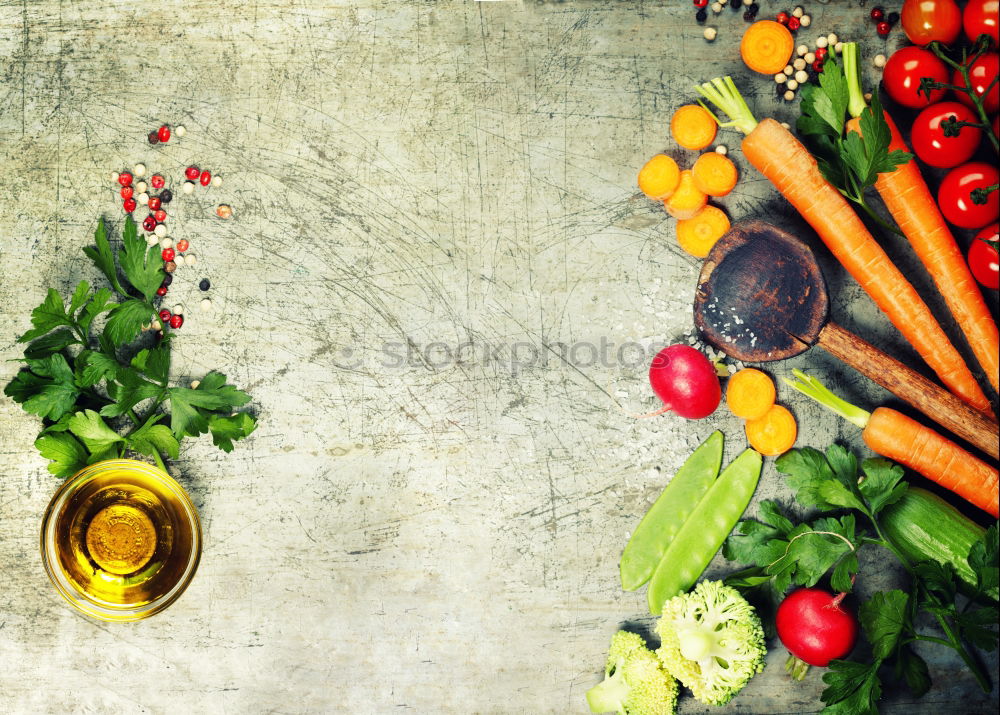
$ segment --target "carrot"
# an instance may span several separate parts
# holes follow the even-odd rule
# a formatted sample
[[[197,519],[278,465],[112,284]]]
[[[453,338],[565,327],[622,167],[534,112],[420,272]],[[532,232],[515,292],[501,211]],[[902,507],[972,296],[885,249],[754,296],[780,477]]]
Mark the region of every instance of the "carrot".
[[[681,220],[693,218],[706,206],[707,196],[695,187],[691,170],[685,170],[680,173],[678,185],[675,191],[664,203],[666,211],[675,218]]]
[[[738,175],[735,164],[725,156],[714,152],[706,152],[698,158],[692,168],[693,177],[696,187],[708,196],[721,197],[727,195],[736,186]]]
[[[676,188],[679,180],[680,171],[677,164],[672,158],[662,154],[658,154],[653,157],[643,166],[638,175],[638,185],[641,191],[648,197],[652,199],[663,200],[669,198]]]
[[[776,392],[773,380],[765,373],[759,370],[751,368],[744,368],[737,372],[728,379],[726,391],[726,402],[730,410],[735,416],[751,420],[761,417],[775,404]]]
[[[996,323],[940,210],[924,179],[916,162],[912,158],[907,163],[896,167],[895,171],[880,174],[875,185],[887,208],[932,278],[994,390],[1000,391],[1000,337]],[[847,131],[861,132],[859,116],[866,107],[862,94],[857,59],[858,49],[855,43],[847,43],[844,50],[845,72],[851,73],[848,84],[850,93],[849,110],[854,117],[847,122]],[[888,112],[883,113],[891,134],[890,151],[898,149],[912,153]]]
[[[761,20],[750,25],[744,33],[740,47],[740,54],[746,65],[755,72],[772,75],[782,71],[788,64],[794,48],[794,39],[790,31],[783,25],[775,21]]]
[[[671,118],[670,127],[671,134],[678,145],[687,149],[700,150],[710,145],[716,136],[717,126],[711,114],[705,109],[698,105],[684,105],[677,109]]]
[[[692,218],[679,221],[676,227],[677,240],[681,247],[691,255],[697,258],[705,258],[715,243],[730,229],[730,222],[724,211],[714,206],[706,206]]]
[[[880,407],[870,413],[848,403],[834,394],[819,381],[798,370],[792,370],[798,381],[783,380],[789,385],[861,428],[863,439],[868,447],[878,454],[907,466],[940,485],[954,492],[976,506],[997,517],[1000,497],[1000,475],[997,470],[924,425],[891,408]]]
[[[984,412],[990,411],[990,403],[960,355],[914,288],[892,262],[839,191],[822,176],[816,161],[794,135],[771,118],[757,122],[729,77],[699,86],[699,92],[732,118],[725,126],[734,126],[746,134],[742,144],[744,155],[775,186],[817,233],[829,249],[952,392],[972,406]]]
[[[790,411],[781,405],[773,404],[762,416],[745,422],[745,430],[748,441],[751,447],[764,456],[776,456],[785,452],[794,445],[797,437],[797,426],[794,418]]]

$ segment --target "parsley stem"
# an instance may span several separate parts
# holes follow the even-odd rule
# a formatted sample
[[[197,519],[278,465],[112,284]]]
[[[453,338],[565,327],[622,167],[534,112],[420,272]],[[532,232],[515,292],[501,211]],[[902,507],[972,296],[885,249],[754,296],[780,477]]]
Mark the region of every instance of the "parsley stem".
[[[988,693],[992,691],[992,686],[987,675],[983,672],[978,663],[976,663],[972,656],[963,645],[949,622],[944,616],[939,613],[934,613],[939,624],[946,634],[949,640],[949,644],[959,655],[973,674],[983,691]]]
[[[953,645],[950,641],[937,637],[919,634],[914,634],[912,638],[906,640],[901,643],[901,646],[912,642],[919,641],[930,642],[949,647],[953,647]]]
[[[154,447],[152,450],[154,459],[159,467],[163,472],[168,473],[164,462],[160,454],[159,455],[159,450]]]
[[[880,217],[870,206],[864,199],[863,195],[859,196],[849,196],[847,197],[863,209],[866,214],[876,223],[881,227],[886,230],[901,236],[905,237],[905,234],[895,226],[891,225]]]

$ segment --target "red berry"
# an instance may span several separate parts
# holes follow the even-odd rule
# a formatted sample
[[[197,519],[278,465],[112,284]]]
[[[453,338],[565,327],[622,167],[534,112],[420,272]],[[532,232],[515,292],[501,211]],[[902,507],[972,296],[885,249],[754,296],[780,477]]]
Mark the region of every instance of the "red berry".
[[[816,59],[822,60],[827,56],[828,52],[828,48],[824,47],[822,48],[817,48],[815,51],[815,55]]]
[[[168,291],[168,289],[166,285],[162,285],[156,290],[156,295],[162,297],[166,295]]]
[[[709,0],[693,0],[693,5],[697,8],[704,8],[709,4]]]
[[[161,255],[163,261],[172,261],[175,257],[175,250],[172,248],[166,248],[162,250]]]
[[[891,31],[891,27],[888,22],[881,21],[876,25],[877,32],[880,36],[884,37],[888,35]]]
[[[172,315],[169,319],[169,323],[171,328],[178,329],[183,325],[184,320],[183,315],[176,314],[178,315]]]
[[[192,180],[196,180],[201,172],[196,166],[189,166],[185,171],[185,175],[187,179]]]
[[[155,211],[161,207],[161,199],[157,197],[150,197],[148,201],[148,206],[150,210]]]
[[[157,135],[160,142],[166,142],[170,139],[171,133],[169,126],[163,124],[158,130]]]
[[[791,31],[797,31],[800,27],[801,23],[799,18],[793,16],[788,19],[787,27]]]
[[[789,13],[782,11],[777,14],[776,19],[777,22],[783,25],[787,25],[789,21]]]
[[[189,243],[187,239],[180,239],[176,244],[176,250],[182,253],[189,248]]]
[[[872,21],[879,22],[884,19],[884,10],[880,7],[876,7],[871,10],[870,16]]]
[[[127,199],[133,196],[134,190],[132,186],[125,186],[121,188],[120,193],[122,199]]]
[[[153,188],[158,189],[162,188],[165,184],[164,177],[158,174],[154,174],[150,179],[150,183]]]
[[[812,64],[812,68],[814,72],[819,73],[823,72],[824,61],[821,59],[816,59]]]
[[[119,176],[118,180],[121,186],[130,186],[132,183],[133,177],[131,173],[127,172],[122,172]]]
[[[207,170],[201,171],[199,182],[204,186],[208,186],[211,181],[211,173]]]
[[[144,230],[148,231],[152,231],[155,229],[156,223],[155,219],[152,215],[148,215],[143,221],[142,226]]]
[[[165,211],[161,209],[154,211],[153,215],[155,220],[159,223],[163,223],[166,219],[167,215]]]
[[[159,317],[161,321],[166,322],[170,320],[172,314],[169,310],[164,308],[159,311]]]
[[[128,213],[132,213],[137,207],[137,201],[133,198],[129,197],[124,200],[123,205],[124,210]]]

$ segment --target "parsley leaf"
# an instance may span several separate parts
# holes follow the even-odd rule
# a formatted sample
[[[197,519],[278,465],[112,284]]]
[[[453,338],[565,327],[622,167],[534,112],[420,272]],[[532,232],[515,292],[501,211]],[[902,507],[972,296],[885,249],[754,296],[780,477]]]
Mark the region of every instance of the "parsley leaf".
[[[43,303],[31,311],[31,320],[33,327],[18,338],[18,342],[30,342],[58,327],[65,326],[72,326],[73,322],[66,312],[62,299],[56,290],[50,288]]]
[[[867,637],[872,646],[875,657],[881,660],[888,658],[895,650],[901,633],[908,625],[909,594],[895,588],[889,591],[876,593],[868,600],[861,604],[859,611],[859,619]]]
[[[169,346],[165,344],[153,349],[143,349],[132,359],[131,366],[144,373],[155,381],[166,386],[170,363],[170,355]]]
[[[68,423],[69,430],[84,444],[92,455],[102,455],[108,452],[111,447],[120,442],[125,442],[124,438],[109,427],[97,413],[91,410],[86,410],[75,413]]]
[[[117,359],[102,352],[84,350],[75,359],[78,375],[77,383],[82,387],[89,387],[97,384],[105,378],[114,379],[121,367]]]
[[[83,251],[95,264],[101,270],[118,293],[122,295],[127,296],[119,281],[114,259],[107,236],[105,224],[103,219],[99,219],[97,228],[95,232],[95,246],[84,247]]]
[[[36,439],[35,446],[43,457],[51,461],[47,468],[49,472],[58,477],[69,477],[87,465],[87,452],[84,448],[73,436],[66,432],[44,433]]]
[[[150,321],[153,307],[144,301],[136,299],[131,299],[118,304],[113,310],[105,328],[105,332],[113,344],[120,345],[128,343],[135,339],[139,333],[143,324]]]
[[[256,426],[256,420],[250,415],[246,413],[239,413],[235,415],[224,415],[212,414],[208,419],[209,428],[215,445],[226,452],[231,452],[233,448],[233,441],[241,439],[253,432]]]
[[[102,288],[95,292],[91,299],[85,306],[77,317],[77,321],[84,336],[89,335],[90,328],[93,321],[97,316],[114,308],[118,304],[111,300],[112,294],[110,290],[106,288]]]
[[[967,558],[968,563],[976,574],[977,582],[977,590],[991,598],[997,601],[997,591],[1000,584],[1000,555],[1000,531],[998,531],[998,522],[994,522],[986,531],[981,539],[974,543]]]
[[[901,467],[883,459],[867,459],[862,466],[865,476],[859,485],[859,490],[868,504],[868,512],[873,516],[877,515],[884,507],[896,502],[904,495],[908,487],[906,483],[902,481],[904,472]]]
[[[167,426],[148,422],[130,435],[129,442],[132,448],[141,453],[153,456],[156,451],[166,454],[175,460],[179,455],[179,443]]]
[[[50,333],[32,342],[25,348],[24,353],[25,357],[30,358],[42,358],[58,352],[72,345],[80,342],[71,330],[67,329],[61,329]]]
[[[100,414],[106,417],[117,417],[125,414],[139,403],[147,399],[163,397],[163,388],[146,380],[137,372],[133,369],[120,364],[116,374],[116,383],[108,385],[108,391],[114,402],[102,408]]]
[[[68,412],[72,411],[79,393],[73,379],[73,374],[63,354],[56,353],[43,359],[28,359],[28,369],[22,369],[5,389],[5,393],[17,402],[21,403],[24,409],[43,418],[57,420]]]
[[[823,675],[823,681],[828,686],[821,694],[822,701],[828,705],[821,711],[825,715],[878,715],[878,710],[876,704],[881,695],[881,683],[878,677],[878,672],[881,662],[877,660],[873,663],[866,664],[843,660],[833,660],[829,665],[828,672]]]
[[[195,436],[209,431],[208,411],[230,412],[233,408],[244,405],[250,398],[246,393],[227,383],[224,374],[212,371],[204,377],[197,389],[183,388],[169,388],[169,398],[171,409],[171,429],[178,438],[186,435]]]
[[[897,658],[893,662],[894,672],[897,678],[904,679],[914,696],[921,697],[929,691],[931,684],[931,680],[927,664],[924,659],[914,652],[910,646],[906,645],[899,649]]]
[[[127,216],[123,233],[124,246],[119,258],[122,269],[130,284],[142,293],[147,301],[151,301],[162,282],[165,275],[159,255],[159,246],[147,246],[144,240],[138,237],[136,225],[131,216]],[[149,306],[148,314],[153,309]]]

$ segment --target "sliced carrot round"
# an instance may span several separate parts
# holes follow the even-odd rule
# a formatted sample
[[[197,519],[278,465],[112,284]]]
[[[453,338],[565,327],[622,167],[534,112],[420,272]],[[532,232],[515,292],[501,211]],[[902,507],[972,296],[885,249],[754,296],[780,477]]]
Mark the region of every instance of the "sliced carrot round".
[[[681,247],[690,254],[698,258],[705,258],[715,243],[730,229],[730,221],[722,210],[713,206],[705,206],[692,218],[678,221],[676,228],[677,239]]]
[[[750,25],[744,33],[740,47],[740,53],[746,65],[752,70],[763,74],[774,75],[783,70],[788,64],[794,49],[794,39],[790,31],[782,24],[769,20],[761,20]]]
[[[641,169],[638,176],[638,187],[648,198],[661,200],[669,198],[676,188],[679,180],[680,171],[678,165],[672,158],[662,154],[657,154],[648,161]]]
[[[707,202],[707,195],[702,192],[695,187],[691,170],[685,170],[680,173],[678,185],[674,192],[664,203],[666,211],[675,218],[681,220],[693,218],[704,208]]]
[[[738,371],[728,379],[726,394],[727,406],[735,416],[751,420],[760,418],[775,404],[776,390],[773,380],[765,373],[759,370],[751,368],[745,368]]]
[[[795,443],[797,436],[797,424],[791,412],[781,405],[774,404],[759,418],[745,421],[745,427],[746,435],[750,446],[764,456],[777,456],[789,450]]]
[[[727,195],[736,185],[738,178],[738,174],[735,164],[726,156],[713,152],[707,152],[698,157],[692,168],[694,182],[698,189],[710,196],[719,197]]]
[[[699,150],[706,148],[712,143],[716,135],[717,129],[716,121],[706,109],[699,105],[684,105],[677,109],[671,118],[670,127],[671,133],[675,141],[681,146],[688,149]]]

